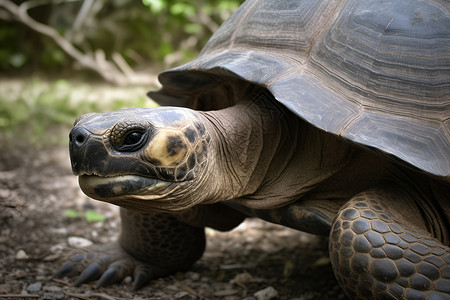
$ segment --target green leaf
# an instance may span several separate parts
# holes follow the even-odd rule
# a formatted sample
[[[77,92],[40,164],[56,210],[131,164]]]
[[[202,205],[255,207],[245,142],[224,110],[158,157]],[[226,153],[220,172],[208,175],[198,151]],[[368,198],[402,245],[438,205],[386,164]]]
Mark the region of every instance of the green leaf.
[[[170,7],[170,10],[171,14],[175,15],[179,15],[192,16],[195,14],[195,10],[194,6],[188,3],[179,2],[174,4]]]
[[[64,215],[70,218],[76,218],[80,216],[79,212],[75,211],[76,210],[66,209],[68,210],[64,210]]]
[[[102,215],[95,211],[90,210],[85,213],[85,217],[88,222],[95,222],[99,221],[101,222],[105,220],[106,218],[106,217]]]
[[[142,0],[142,3],[150,8],[152,12],[156,14],[161,12],[166,6],[166,4],[164,0]]]
[[[226,10],[231,11],[235,11],[239,6],[241,4],[240,1],[234,1],[236,0],[228,1],[223,0],[225,1],[220,1],[217,7],[217,10],[220,11]]]
[[[173,52],[173,49],[170,43],[165,42],[161,43],[161,44],[159,48],[159,53],[161,57],[163,57]]]
[[[190,24],[186,24],[184,27],[185,32],[189,34],[194,34],[200,32],[202,27],[198,24],[193,24],[194,23]]]

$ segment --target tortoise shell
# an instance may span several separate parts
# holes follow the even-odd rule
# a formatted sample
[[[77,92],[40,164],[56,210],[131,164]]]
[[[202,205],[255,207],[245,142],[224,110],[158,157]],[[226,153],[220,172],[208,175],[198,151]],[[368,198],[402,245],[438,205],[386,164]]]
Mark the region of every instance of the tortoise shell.
[[[361,145],[395,156],[405,163],[425,172],[450,180],[450,6],[448,1],[395,0],[391,1],[369,0],[336,0],[286,0],[280,1],[248,0],[220,28],[208,42],[197,59],[187,64],[160,74],[162,89],[148,94],[160,103],[202,109],[218,109],[233,101],[222,89],[215,88],[230,78],[239,79],[232,83],[247,82],[261,86],[270,91],[276,100],[300,117],[320,129],[343,137]]]

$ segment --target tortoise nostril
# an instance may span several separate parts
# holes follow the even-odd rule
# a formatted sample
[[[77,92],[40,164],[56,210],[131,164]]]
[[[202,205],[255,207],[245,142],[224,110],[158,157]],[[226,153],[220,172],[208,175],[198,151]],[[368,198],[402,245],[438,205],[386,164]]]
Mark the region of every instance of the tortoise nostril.
[[[69,135],[69,141],[72,146],[76,148],[79,148],[83,146],[86,142],[90,134],[88,131],[83,128],[79,127],[74,127]]]
[[[80,144],[84,143],[85,139],[85,137],[81,135],[78,135],[76,138],[76,142]]]

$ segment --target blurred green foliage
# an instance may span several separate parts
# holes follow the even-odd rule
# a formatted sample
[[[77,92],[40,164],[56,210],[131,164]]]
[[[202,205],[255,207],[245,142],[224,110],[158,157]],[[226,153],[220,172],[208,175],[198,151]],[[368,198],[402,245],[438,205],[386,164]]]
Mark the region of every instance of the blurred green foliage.
[[[31,28],[18,21],[5,10],[0,7],[0,142],[4,138],[25,140],[34,144],[44,144],[67,143],[67,133],[76,117],[84,113],[106,111],[129,107],[151,106],[156,104],[146,97],[146,92],[153,87],[116,87],[112,85],[102,84],[100,80],[93,80],[91,76],[100,79],[99,75],[80,71],[79,64],[62,50],[52,39],[36,32]],[[39,4],[27,10],[31,18],[58,31],[61,36],[83,53],[93,56],[100,51],[110,62],[114,53],[119,53],[134,70],[148,72],[155,74],[164,68],[183,63],[196,57],[203,46],[212,34],[237,8],[244,0],[198,0],[194,1],[156,0],[44,0],[31,1],[14,0],[14,4]],[[57,127],[60,132],[53,132]]]
[[[114,87],[110,85],[91,85],[84,83],[61,80],[47,82],[35,79],[30,81],[8,80],[0,82],[0,136],[25,140],[35,144],[45,143],[50,144],[56,144],[67,143],[67,134],[74,121],[79,115],[90,112],[98,112],[114,110],[129,107],[157,106],[154,102],[146,97],[146,87]],[[61,131],[54,132],[54,127]]]
[[[65,210],[64,211],[64,215],[69,218],[77,218],[84,217],[85,220],[90,223],[95,222],[102,222],[106,220],[106,217],[99,213],[95,211],[91,210],[89,210],[85,212],[81,212],[69,209]]]
[[[229,17],[243,1],[239,0],[198,0],[194,1],[150,0],[49,0],[27,11],[32,18],[55,29],[66,39],[84,53],[94,53],[98,48],[103,51],[107,59],[115,52],[120,53],[133,68],[146,68],[150,66],[158,71],[164,68],[183,63],[194,58],[211,35],[225,19]],[[0,72],[16,73],[20,75],[35,71],[58,74],[71,73],[78,65],[49,38],[39,34],[19,22],[15,21],[13,17],[5,18],[5,13],[0,15]],[[28,1],[14,1],[15,3]]]

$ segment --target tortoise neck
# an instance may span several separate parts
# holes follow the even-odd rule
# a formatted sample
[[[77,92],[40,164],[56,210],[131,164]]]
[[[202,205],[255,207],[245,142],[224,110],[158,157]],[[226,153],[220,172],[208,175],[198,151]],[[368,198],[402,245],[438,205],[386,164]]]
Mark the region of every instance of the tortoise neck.
[[[355,149],[342,139],[317,129],[303,121],[263,91],[254,95],[247,101],[243,101],[231,107],[221,110],[201,113],[209,120],[208,124],[212,142],[208,161],[209,177],[207,187],[214,187],[206,198],[205,203],[210,203],[232,199],[237,199],[239,203],[250,208],[261,209],[276,208],[294,202],[317,189],[327,180],[345,167],[353,157]]]
[[[211,196],[211,202],[221,201],[238,198],[254,193],[261,185],[269,168],[273,168],[271,162],[278,154],[281,146],[290,138],[291,145],[297,142],[298,118],[294,116],[286,117],[286,114],[292,114],[276,102],[268,92],[259,90],[249,96],[247,101],[242,101],[233,106],[221,110],[201,112],[208,120],[207,124],[213,143],[211,143],[209,166],[211,181],[216,188]],[[289,161],[289,155],[293,155],[294,150],[285,152],[284,160]]]

